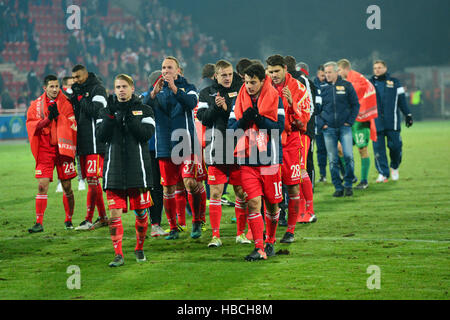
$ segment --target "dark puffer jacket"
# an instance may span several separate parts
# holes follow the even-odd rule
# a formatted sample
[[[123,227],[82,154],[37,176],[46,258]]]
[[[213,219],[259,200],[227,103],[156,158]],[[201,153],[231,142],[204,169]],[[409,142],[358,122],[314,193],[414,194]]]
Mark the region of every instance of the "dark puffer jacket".
[[[153,135],[155,130],[155,123],[153,111],[149,106],[143,104],[137,96],[133,96],[131,100],[127,102],[118,102],[114,96],[110,96],[108,100],[108,106],[100,111],[101,118],[97,120],[96,129],[97,133],[97,137],[102,143],[106,143],[106,149],[103,173],[103,186],[104,190],[124,190],[132,188],[149,188],[160,182],[152,180],[150,154],[148,146],[148,142]]]
[[[226,136],[226,130],[228,126],[228,121],[236,98],[243,83],[239,76],[234,75],[230,88],[226,88],[216,82],[211,86],[204,89],[200,92],[199,105],[197,113],[197,117],[207,129],[212,129],[211,139],[208,138],[207,144],[205,150],[205,161],[208,165],[219,164],[225,164],[226,156],[226,144],[225,142],[218,144],[222,146],[222,150],[217,150],[214,144],[215,136],[215,130],[220,130],[224,139]],[[220,96],[224,97],[227,105],[227,109],[226,111],[216,105],[215,99],[219,92]]]
[[[105,145],[96,139],[95,127],[96,121],[99,117],[99,111],[107,105],[107,96],[106,91],[98,78],[93,73],[89,73],[87,80],[81,85],[75,83],[72,87],[73,93],[70,99],[74,107],[74,111],[77,123],[77,155],[100,154],[105,153]]]

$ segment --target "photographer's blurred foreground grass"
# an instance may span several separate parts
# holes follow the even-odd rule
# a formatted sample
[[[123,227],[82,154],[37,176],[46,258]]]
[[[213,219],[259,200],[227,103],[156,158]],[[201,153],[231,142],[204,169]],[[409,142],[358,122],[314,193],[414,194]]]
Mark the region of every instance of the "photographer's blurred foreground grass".
[[[375,185],[376,173],[371,145],[371,167],[369,188],[363,191],[355,190],[353,197],[336,199],[332,197],[333,190],[329,174],[328,183],[315,185],[315,206],[318,222],[310,225],[296,225],[295,243],[288,245],[278,243],[285,231],[285,227],[278,227],[276,250],[287,249],[290,254],[278,255],[266,261],[245,262],[243,258],[253,249],[253,245],[236,245],[235,240],[234,208],[223,206],[222,231],[223,246],[219,248],[207,248],[211,235],[210,227],[197,241],[189,238],[190,228],[176,241],[148,237],[144,246],[147,262],[137,263],[134,256],[135,236],[133,213],[124,214],[123,221],[125,231],[123,245],[125,265],[119,268],[109,268],[108,263],[115,257],[108,228],[85,232],[64,230],[64,212],[61,193],[55,193],[56,183],[51,183],[47,210],[44,217],[44,233],[29,234],[27,230],[35,223],[35,199],[37,184],[34,174],[34,161],[27,143],[1,143],[0,149],[0,299],[120,299],[185,300],[208,299],[259,299],[263,300],[300,299],[447,299],[450,285],[449,251],[450,247],[450,165],[450,122],[423,122],[402,130],[404,148],[399,181]],[[84,220],[86,209],[86,191],[77,191],[77,180],[73,179],[75,203],[74,226]],[[76,289],[71,266],[80,269],[80,289]],[[358,152],[355,148],[355,174],[359,176],[360,161]],[[163,226],[167,228],[167,221],[163,213]]]

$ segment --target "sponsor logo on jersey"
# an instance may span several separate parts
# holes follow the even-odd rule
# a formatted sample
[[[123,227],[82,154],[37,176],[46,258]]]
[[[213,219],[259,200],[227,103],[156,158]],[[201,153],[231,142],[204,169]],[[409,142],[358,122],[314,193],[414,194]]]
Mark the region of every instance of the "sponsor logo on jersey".
[[[231,92],[227,94],[229,95],[228,96],[231,98],[235,97],[239,94],[236,92]]]
[[[391,80],[387,80],[386,82],[386,86],[390,88],[393,88],[394,86],[394,82]]]
[[[136,111],[132,111],[132,113],[134,116],[143,115],[143,111],[141,110],[134,110]]]

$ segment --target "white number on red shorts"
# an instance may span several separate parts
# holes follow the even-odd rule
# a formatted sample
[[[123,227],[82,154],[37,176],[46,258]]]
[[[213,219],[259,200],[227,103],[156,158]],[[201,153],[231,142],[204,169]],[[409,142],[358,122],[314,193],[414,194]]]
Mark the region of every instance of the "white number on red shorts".
[[[68,162],[64,162],[63,164],[64,172],[65,174],[69,174],[74,172],[75,170],[73,162],[69,163]]]
[[[203,168],[202,164],[198,164],[197,167],[197,173],[200,175],[204,174],[203,173]]]
[[[291,166],[291,171],[292,173],[291,178],[299,178],[301,175],[300,165],[298,164],[294,165]]]
[[[275,196],[278,197],[282,195],[282,182],[280,181],[279,183],[275,182],[273,183],[275,188]]]
[[[188,160],[184,162],[184,166],[183,170],[185,174],[192,174],[194,169],[193,162],[194,161],[190,161]]]
[[[87,168],[88,173],[95,173],[96,171],[96,160],[88,160],[88,170]]]
[[[141,198],[141,204],[145,204],[150,202],[150,192],[148,191],[144,193],[142,193],[140,194]],[[145,199],[144,195],[145,193],[147,197],[146,198],[148,199]]]

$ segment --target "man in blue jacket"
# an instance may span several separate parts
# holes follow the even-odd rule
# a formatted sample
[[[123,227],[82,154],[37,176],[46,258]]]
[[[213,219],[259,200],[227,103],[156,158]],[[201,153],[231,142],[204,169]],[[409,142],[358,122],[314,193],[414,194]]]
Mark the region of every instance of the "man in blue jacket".
[[[327,85],[321,87],[322,104],[317,119],[317,127],[322,129],[330,165],[330,170],[333,184],[335,187],[334,197],[353,196],[352,185],[354,174],[353,145],[351,128],[358,114],[360,106],[357,95],[351,83],[344,80],[338,75],[338,67],[336,62],[327,62],[324,67]],[[344,179],[344,187],[339,174],[339,159],[337,146],[339,140],[342,145],[346,165]]]
[[[188,200],[193,213],[193,224],[191,238],[197,238],[201,237],[201,227],[202,223],[201,214],[206,201],[206,194],[201,180],[206,176],[206,172],[201,172],[202,167],[199,163],[199,154],[201,149],[197,139],[193,115],[193,111],[199,101],[195,86],[187,82],[185,78],[180,75],[180,66],[177,59],[169,56],[162,62],[162,77],[156,82],[147,103],[154,108],[156,122],[155,145],[156,157],[159,161],[161,176],[161,183],[163,187],[163,204],[170,226],[170,232],[166,239],[173,240],[179,238],[176,217],[176,202],[175,195],[176,187],[184,185],[188,193]]]
[[[387,70],[387,66],[385,62],[381,60],[374,61],[373,69],[374,75],[370,80],[375,86],[377,96],[378,116],[375,120],[377,131],[377,141],[373,142],[373,146],[375,157],[375,164],[379,175],[376,181],[378,183],[383,182],[387,182],[390,175],[389,167],[391,170],[391,176],[394,181],[399,180],[399,173],[398,169],[402,158],[402,141],[400,135],[401,124],[400,111],[404,114],[406,127],[412,126],[413,121],[411,112],[407,105],[404,87],[402,87],[398,79],[391,77]],[[388,164],[386,152],[386,139],[390,154],[390,166]]]

